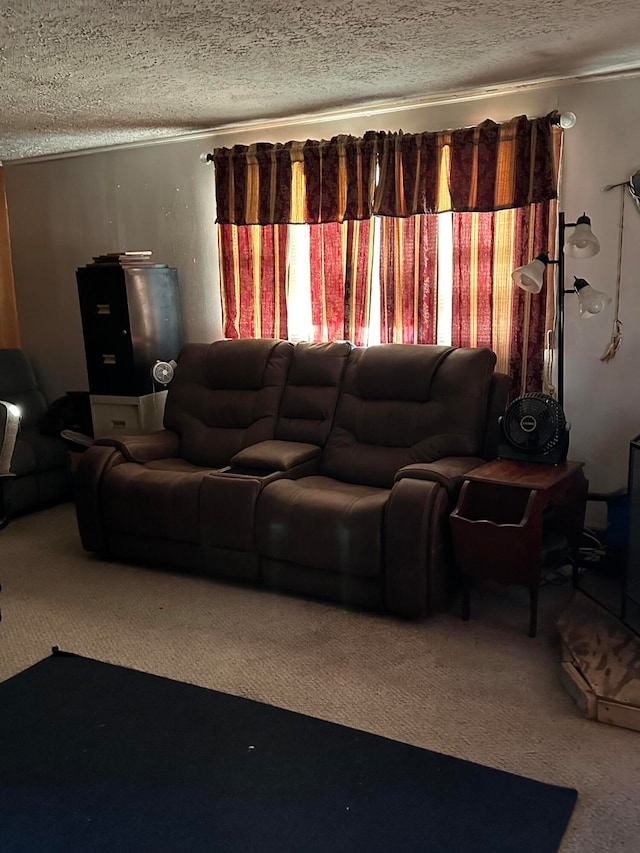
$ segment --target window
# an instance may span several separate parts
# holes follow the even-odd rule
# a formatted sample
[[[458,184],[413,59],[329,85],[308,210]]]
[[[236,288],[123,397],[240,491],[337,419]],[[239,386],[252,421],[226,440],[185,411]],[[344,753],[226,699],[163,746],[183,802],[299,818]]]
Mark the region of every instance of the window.
[[[521,116],[499,125],[489,120],[473,128],[417,134],[370,132],[361,137],[339,136],[329,140],[239,146],[214,152],[225,334],[230,337],[268,335],[318,341],[349,339],[359,346],[379,343],[434,343],[458,346],[488,346],[498,354],[498,369],[510,374],[522,391],[540,388],[545,340],[547,288],[536,300],[511,284],[510,271],[544,250],[553,252],[558,168],[561,134],[552,114],[539,120]]]

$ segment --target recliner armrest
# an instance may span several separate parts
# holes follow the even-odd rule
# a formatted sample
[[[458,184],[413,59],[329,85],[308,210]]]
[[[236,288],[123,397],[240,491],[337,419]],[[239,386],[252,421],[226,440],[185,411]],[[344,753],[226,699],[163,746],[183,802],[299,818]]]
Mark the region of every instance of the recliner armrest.
[[[301,451],[297,457],[286,455],[282,457],[268,455],[255,458],[248,454],[244,458],[242,450],[238,455],[243,460],[254,465],[258,460],[263,467],[259,468],[239,467],[235,465],[212,472],[202,479],[200,494],[202,544],[205,554],[240,552],[255,553],[255,513],[257,502],[263,490],[268,484],[281,479],[295,479],[317,474],[318,461],[313,457],[304,462],[305,453]],[[268,470],[264,467],[268,462],[277,465],[290,464],[287,469]],[[261,443],[265,445],[290,443],[265,441]],[[317,449],[315,445],[299,445],[297,446]]]
[[[179,456],[179,435],[173,431],[164,429],[153,433],[118,437],[106,436],[97,440],[94,445],[110,446],[119,450],[128,462],[136,462],[142,464],[158,459],[174,457]]]
[[[308,462],[319,457],[321,451],[319,446],[307,443],[276,440],[266,440],[247,447],[237,453],[231,458],[230,463],[233,469],[239,472],[243,469],[251,471],[287,471],[303,463]]]
[[[400,468],[395,475],[395,482],[407,478],[431,481],[441,484],[447,491],[450,497],[456,496],[468,472],[484,464],[485,460],[478,457],[445,457],[431,463],[414,463]]]

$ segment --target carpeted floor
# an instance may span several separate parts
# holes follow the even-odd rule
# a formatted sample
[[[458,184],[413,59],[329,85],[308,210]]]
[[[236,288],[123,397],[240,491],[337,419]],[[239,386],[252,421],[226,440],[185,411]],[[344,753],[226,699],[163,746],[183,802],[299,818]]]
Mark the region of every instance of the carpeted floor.
[[[527,592],[491,587],[473,597],[471,622],[463,623],[456,612],[419,623],[408,623],[321,603],[198,578],[103,562],[81,551],[71,504],[15,519],[0,535],[0,598],[3,620],[0,624],[0,679],[7,678],[46,656],[53,644],[88,656],[258,700],[546,782],[578,788],[578,802],[561,848],[562,853],[630,853],[640,849],[640,734],[585,720],[560,684],[555,619],[572,594],[568,587],[545,587],[541,592],[539,637],[527,637]]]

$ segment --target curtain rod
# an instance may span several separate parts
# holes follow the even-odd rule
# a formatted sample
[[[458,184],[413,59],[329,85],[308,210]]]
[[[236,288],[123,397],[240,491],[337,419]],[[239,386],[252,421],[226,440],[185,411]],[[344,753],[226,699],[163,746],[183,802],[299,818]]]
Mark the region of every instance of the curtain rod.
[[[574,126],[576,122],[576,115],[572,112],[567,111],[557,115],[556,117],[551,120],[551,124],[558,125],[564,129],[568,129]],[[214,154],[210,152],[204,152],[199,155],[200,161],[206,165],[208,165],[212,162],[214,162]]]

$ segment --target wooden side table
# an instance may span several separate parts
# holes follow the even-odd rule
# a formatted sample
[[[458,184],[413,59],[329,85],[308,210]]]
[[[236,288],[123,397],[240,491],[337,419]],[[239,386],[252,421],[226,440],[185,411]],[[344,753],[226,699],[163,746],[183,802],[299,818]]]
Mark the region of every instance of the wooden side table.
[[[525,585],[530,591],[530,612],[529,635],[536,636],[538,593],[544,544],[554,538],[561,538],[566,545],[567,554],[577,572],[577,555],[583,530],[588,484],[583,472],[583,462],[565,461],[557,465],[538,464],[496,459],[468,473],[463,484],[457,505],[450,518],[455,560],[463,579],[463,619],[469,619],[471,583],[475,579],[487,579],[511,585]]]

